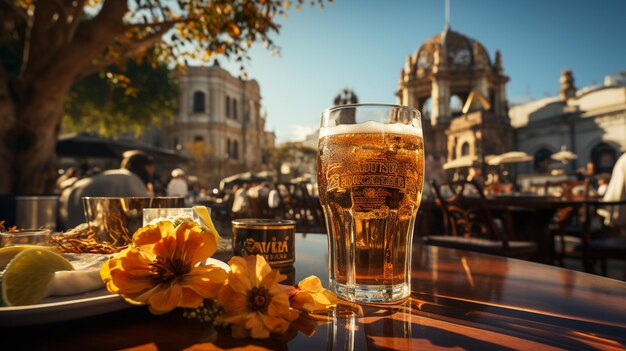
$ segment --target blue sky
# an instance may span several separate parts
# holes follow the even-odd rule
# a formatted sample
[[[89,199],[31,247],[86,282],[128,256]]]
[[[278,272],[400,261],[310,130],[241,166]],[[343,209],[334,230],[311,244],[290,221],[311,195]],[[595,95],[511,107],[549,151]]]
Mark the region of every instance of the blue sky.
[[[272,37],[281,49],[281,57],[274,57],[261,45],[255,45],[250,52],[252,60],[247,67],[249,77],[257,80],[261,86],[262,103],[267,112],[267,129],[275,131],[279,142],[298,140],[318,126],[322,110],[331,106],[335,96],[345,87],[353,89],[361,102],[375,102],[396,103],[394,94],[398,87],[399,74],[407,56],[411,54],[427,39],[444,29],[444,0],[336,0],[323,8],[303,6],[301,10],[289,9],[288,17],[280,20],[282,27],[279,34]],[[604,76],[626,70],[626,0],[451,0],[450,20],[451,28],[481,42],[487,49],[492,60],[497,49],[502,53],[505,71],[510,78],[507,88],[508,99],[512,102],[558,94],[560,73],[565,68],[573,70],[576,86],[581,87],[602,83]],[[222,65],[235,75],[238,71],[236,67],[221,60]]]

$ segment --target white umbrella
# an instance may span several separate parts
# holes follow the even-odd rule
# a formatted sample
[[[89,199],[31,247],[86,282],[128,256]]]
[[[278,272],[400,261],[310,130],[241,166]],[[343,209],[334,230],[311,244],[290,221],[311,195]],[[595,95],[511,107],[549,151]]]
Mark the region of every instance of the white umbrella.
[[[562,147],[561,150],[551,155],[551,159],[562,162],[562,163],[566,163],[572,160],[574,160],[578,158],[576,154],[568,150],[564,147]]]
[[[498,155],[492,154],[488,154],[490,155],[485,155],[484,158],[484,162],[486,162],[488,164],[490,160],[497,156]]]
[[[273,178],[276,176],[276,172],[274,171],[263,171],[256,173],[256,176],[262,178]]]
[[[534,158],[526,153],[521,151],[511,151],[494,157],[488,160],[488,165],[498,165],[510,163],[520,163],[525,162],[532,161]]]
[[[445,170],[472,166],[477,159],[477,157],[472,155],[466,155],[453,160],[448,162],[443,165],[443,167]]]

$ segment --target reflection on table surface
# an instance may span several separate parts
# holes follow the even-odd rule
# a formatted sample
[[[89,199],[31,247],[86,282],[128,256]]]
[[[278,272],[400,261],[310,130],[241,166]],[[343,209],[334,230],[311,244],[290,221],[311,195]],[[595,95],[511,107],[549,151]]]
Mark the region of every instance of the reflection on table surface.
[[[89,318],[60,323],[0,330],[4,342],[17,342],[21,349],[107,350],[127,348],[153,342],[161,350],[180,350],[198,343],[212,342],[223,348],[252,345],[279,350],[408,350],[445,349],[470,350],[617,350],[626,348],[626,283],[570,270],[524,261],[461,251],[414,245],[412,283],[413,297],[401,303],[390,305],[360,305],[343,303],[332,311],[301,320],[299,327],[311,335],[291,329],[288,333],[265,340],[232,339],[226,331],[214,329],[184,318],[177,311],[161,316],[153,316],[142,306]],[[325,285],[328,276],[326,235],[321,234],[296,234],[296,282],[312,274],[321,278]]]

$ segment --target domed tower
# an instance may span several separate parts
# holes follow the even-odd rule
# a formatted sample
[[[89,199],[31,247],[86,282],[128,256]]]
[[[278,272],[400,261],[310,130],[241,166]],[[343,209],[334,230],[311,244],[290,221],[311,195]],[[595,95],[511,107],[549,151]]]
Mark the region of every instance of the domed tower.
[[[408,57],[401,71],[399,89],[396,94],[398,103],[418,108],[423,113],[423,126],[427,145],[426,152],[438,159],[444,158],[447,162],[465,155],[476,156],[479,161],[484,160],[485,155],[509,151],[512,146],[512,130],[508,116],[505,85],[509,79],[504,73],[501,54],[497,51],[493,64],[485,47],[479,42],[447,27],[444,31],[430,38]]]

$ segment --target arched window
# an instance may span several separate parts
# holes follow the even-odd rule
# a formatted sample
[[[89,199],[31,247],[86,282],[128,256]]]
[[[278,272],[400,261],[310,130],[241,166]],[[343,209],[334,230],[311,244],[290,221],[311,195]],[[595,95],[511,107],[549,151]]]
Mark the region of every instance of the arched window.
[[[546,148],[540,148],[534,155],[534,169],[536,173],[548,173],[551,160],[552,151]]]
[[[226,141],[226,157],[227,159],[231,158],[232,155],[231,150],[231,140],[227,138]]]
[[[428,97],[424,103],[424,106],[422,106],[422,112],[426,118],[430,118],[430,115],[433,110],[433,101],[429,98]]]
[[[463,102],[463,100],[457,95],[452,95],[450,99],[450,105],[449,103],[450,113],[452,117],[462,114]]]
[[[232,98],[234,99],[232,99],[233,108],[232,109],[233,113],[233,117],[236,121],[238,119],[237,104],[237,99]]]
[[[426,97],[426,98],[421,100],[418,108],[420,111],[424,119],[429,119],[431,114],[432,108],[432,101],[430,97]]]
[[[234,140],[236,141],[233,141],[233,159],[239,160],[238,145],[238,141]]]
[[[468,142],[464,142],[461,147],[461,156],[465,156],[469,155],[470,151],[470,146]]]
[[[196,113],[204,113],[206,110],[205,106],[206,96],[204,92],[200,91],[195,91],[193,95],[193,112]]]
[[[229,96],[226,96],[226,116],[229,117],[231,116],[231,100]]]
[[[592,148],[591,153],[591,160],[594,165],[596,173],[611,173],[614,165],[616,161],[616,156],[617,154],[615,148],[606,143],[602,142]]]

